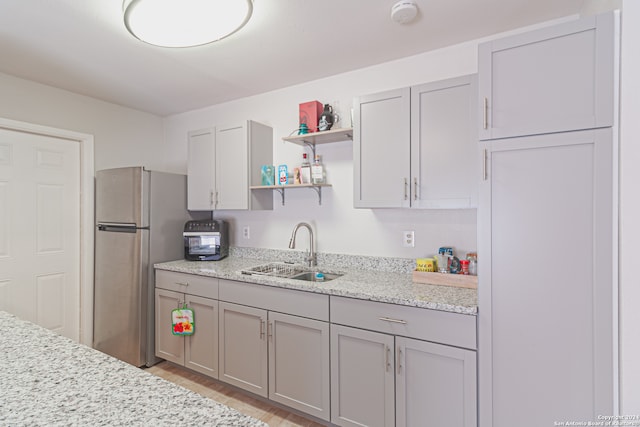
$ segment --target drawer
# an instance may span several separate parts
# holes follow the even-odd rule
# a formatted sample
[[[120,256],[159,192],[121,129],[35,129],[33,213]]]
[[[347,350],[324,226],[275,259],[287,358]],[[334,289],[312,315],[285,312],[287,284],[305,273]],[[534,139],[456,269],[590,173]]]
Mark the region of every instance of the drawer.
[[[293,315],[325,321],[329,320],[329,296],[308,292],[292,290],[268,286],[220,279],[219,300],[270,310]]]
[[[219,280],[216,278],[209,277],[163,270],[156,270],[156,275],[155,286],[158,288],[214,299],[218,299]]]
[[[389,334],[402,336],[476,350],[477,346],[476,339],[476,316],[376,302],[340,297],[330,296],[330,322]]]

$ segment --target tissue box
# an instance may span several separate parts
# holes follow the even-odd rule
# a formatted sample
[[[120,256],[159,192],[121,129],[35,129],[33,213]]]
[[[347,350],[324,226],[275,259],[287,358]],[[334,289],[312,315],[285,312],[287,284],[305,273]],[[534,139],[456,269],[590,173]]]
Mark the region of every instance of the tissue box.
[[[275,185],[275,167],[272,165],[263,165],[261,168],[261,185],[266,186],[270,186]]]
[[[323,111],[323,105],[318,101],[312,101],[308,102],[299,104],[299,124],[303,123],[307,124],[308,132],[316,132],[318,129],[318,121]]]

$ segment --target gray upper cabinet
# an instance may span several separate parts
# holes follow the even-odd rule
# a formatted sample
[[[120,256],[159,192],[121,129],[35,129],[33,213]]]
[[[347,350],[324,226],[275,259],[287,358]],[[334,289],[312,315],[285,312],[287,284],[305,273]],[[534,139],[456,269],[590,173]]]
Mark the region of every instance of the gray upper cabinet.
[[[410,88],[405,88],[371,95],[362,96],[354,100],[354,208],[380,208],[409,207],[410,131]]]
[[[479,109],[480,139],[495,139],[611,126],[614,122],[613,105],[616,101],[615,92],[618,68],[614,60],[617,40],[613,35],[618,29],[614,13],[607,13],[485,43],[479,46]]]
[[[473,208],[477,203],[478,155],[475,110],[477,92],[475,75],[469,75],[381,93],[359,97],[354,100],[354,207],[359,208]]]
[[[418,208],[469,208],[477,206],[477,185],[479,170],[475,106],[477,95],[477,79],[475,74],[411,87],[411,187],[409,192],[411,196],[411,206]]]
[[[188,175],[188,209],[194,211],[205,211],[225,209],[230,210],[260,210],[273,208],[273,198],[270,193],[258,192],[251,192],[248,187],[261,184],[261,166],[273,163],[272,145],[273,141],[272,128],[253,121],[244,121],[236,124],[189,132]]]

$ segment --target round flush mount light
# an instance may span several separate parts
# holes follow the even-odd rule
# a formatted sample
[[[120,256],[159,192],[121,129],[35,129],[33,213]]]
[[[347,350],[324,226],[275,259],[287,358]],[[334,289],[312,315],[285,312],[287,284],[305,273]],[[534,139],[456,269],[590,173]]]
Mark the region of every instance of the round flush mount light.
[[[123,0],[123,7],[124,22],[127,29],[132,35],[140,40],[153,45],[164,47],[193,47],[213,42],[224,38],[234,33],[244,26],[252,15],[253,7],[252,0]]]
[[[391,9],[391,19],[395,22],[401,24],[405,24],[410,22],[417,16],[418,10],[417,5],[411,0],[401,0],[394,4]]]

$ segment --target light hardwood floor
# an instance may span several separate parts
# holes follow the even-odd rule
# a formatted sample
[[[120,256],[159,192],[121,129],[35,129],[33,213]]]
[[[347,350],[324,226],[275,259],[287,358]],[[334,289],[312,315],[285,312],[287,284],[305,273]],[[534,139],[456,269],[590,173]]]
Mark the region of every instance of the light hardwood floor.
[[[266,423],[271,427],[323,427],[323,425],[288,411],[247,395],[223,384],[210,379],[205,376],[178,367],[167,362],[162,362],[154,366],[146,369],[146,371],[172,382],[253,417]]]

